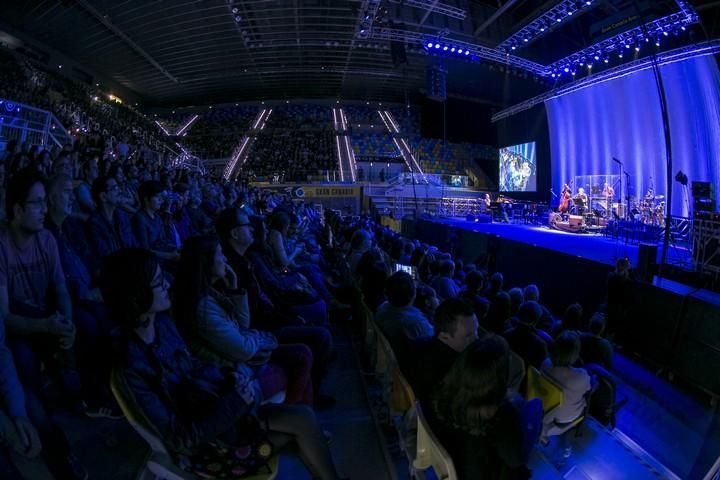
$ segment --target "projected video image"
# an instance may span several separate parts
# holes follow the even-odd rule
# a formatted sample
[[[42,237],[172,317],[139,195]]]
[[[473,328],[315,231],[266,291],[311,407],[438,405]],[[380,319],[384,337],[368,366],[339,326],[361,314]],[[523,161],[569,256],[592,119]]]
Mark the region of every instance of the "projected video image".
[[[536,191],[536,161],[535,142],[501,148],[499,152],[499,191],[504,192],[532,192]]]

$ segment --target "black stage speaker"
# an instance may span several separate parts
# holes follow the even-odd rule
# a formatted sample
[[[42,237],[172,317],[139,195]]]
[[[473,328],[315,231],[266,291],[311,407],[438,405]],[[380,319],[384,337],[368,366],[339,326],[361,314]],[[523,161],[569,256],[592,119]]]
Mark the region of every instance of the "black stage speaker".
[[[439,66],[429,66],[426,72],[427,82],[428,98],[437,101],[445,101],[447,97],[446,87],[447,75],[447,70]]]
[[[639,244],[638,261],[637,267],[638,279],[647,282],[652,282],[653,277],[656,272],[656,265],[658,249],[657,245],[651,244]]]
[[[390,48],[391,58],[394,66],[397,67],[408,63],[404,41],[398,41],[394,40],[390,42]]]

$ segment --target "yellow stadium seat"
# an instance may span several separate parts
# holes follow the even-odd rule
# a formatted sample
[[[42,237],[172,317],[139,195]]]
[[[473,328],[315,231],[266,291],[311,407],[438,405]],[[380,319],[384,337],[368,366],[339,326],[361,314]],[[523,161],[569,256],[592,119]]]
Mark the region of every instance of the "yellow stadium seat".
[[[423,413],[419,402],[417,402],[415,411],[417,416],[417,442],[416,457],[413,463],[413,467],[419,471],[423,471],[433,468],[436,478],[442,480],[457,480],[457,476],[452,459],[448,453],[433,433]]]
[[[563,404],[563,394],[562,389],[549,379],[533,366],[529,366],[527,374],[527,393],[526,397],[528,401],[538,397],[543,403],[544,414],[546,415],[556,408]]]
[[[135,431],[147,442],[151,450],[146,462],[144,470],[139,478],[145,478],[149,474],[154,476],[153,478],[164,480],[198,480],[202,478],[186,471],[176,464],[160,438],[158,433],[138,405],[132,392],[129,388],[123,376],[118,371],[114,370],[111,375],[111,389],[116,400],[126,418]],[[268,464],[272,473],[265,473],[244,477],[244,480],[272,480],[276,478],[279,468],[279,455],[275,454],[270,460]]]

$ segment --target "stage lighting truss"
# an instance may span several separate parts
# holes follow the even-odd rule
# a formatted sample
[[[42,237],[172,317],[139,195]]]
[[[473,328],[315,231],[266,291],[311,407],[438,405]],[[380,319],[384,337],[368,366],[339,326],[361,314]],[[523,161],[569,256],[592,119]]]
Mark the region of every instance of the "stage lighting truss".
[[[503,110],[492,116],[491,121],[496,122],[531,108],[552,99],[601,83],[623,77],[653,67],[653,58],[647,57],[632,62],[616,66],[591,76],[586,77],[532,98]],[[720,54],[720,40],[713,40],[672,50],[657,55],[657,63],[661,66],[703,56]]]
[[[437,36],[431,37],[421,33],[391,28],[383,28],[374,30],[372,38],[391,41],[403,41],[409,44],[421,44],[427,53],[442,53],[473,61],[488,60],[520,68],[539,75],[545,75],[546,67],[540,64],[511,55],[506,54],[495,49],[460,41],[450,40]],[[433,48],[427,48],[432,41]]]
[[[359,14],[355,36],[359,39],[369,39],[372,35],[374,22],[381,4],[381,0],[362,0],[358,16]]]
[[[514,51],[530,44],[535,40],[551,32],[565,23],[565,20],[589,10],[601,2],[598,0],[562,0],[550,9],[498,45],[497,49],[507,52]]]
[[[607,64],[613,54],[620,59],[624,58],[625,52],[634,46],[636,52],[640,51],[650,43],[651,39],[656,47],[660,47],[662,39],[670,35],[685,30],[687,26],[698,22],[698,16],[694,12],[689,15],[683,12],[679,12],[663,17],[614,36],[577,52],[553,63],[548,68],[552,76],[559,77],[566,73],[565,68],[574,69],[586,62],[602,62]]]
[[[399,3],[404,5],[414,7],[425,10],[428,13],[436,13],[460,20],[464,20],[466,17],[466,10],[446,4],[440,3],[436,0],[390,0],[394,3]]]

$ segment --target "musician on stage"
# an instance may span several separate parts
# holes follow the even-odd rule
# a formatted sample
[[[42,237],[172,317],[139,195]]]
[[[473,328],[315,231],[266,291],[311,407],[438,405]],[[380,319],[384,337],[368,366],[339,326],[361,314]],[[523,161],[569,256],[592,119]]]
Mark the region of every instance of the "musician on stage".
[[[585,192],[584,188],[578,187],[578,192],[575,197],[575,202],[578,208],[578,214],[583,216],[585,210],[588,206],[588,196]]]
[[[608,217],[611,213],[612,205],[615,193],[613,187],[609,183],[605,182],[602,194],[605,198],[606,204],[606,214]]]

